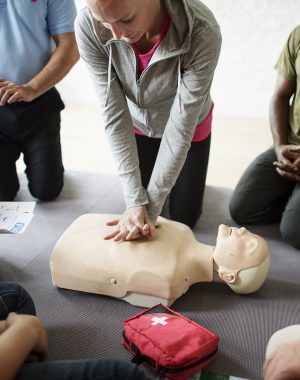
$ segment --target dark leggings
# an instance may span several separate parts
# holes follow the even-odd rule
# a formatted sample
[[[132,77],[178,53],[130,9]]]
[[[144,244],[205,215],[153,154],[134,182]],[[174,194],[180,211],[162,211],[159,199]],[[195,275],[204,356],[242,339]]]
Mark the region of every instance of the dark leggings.
[[[185,224],[192,228],[194,227],[202,212],[202,206],[210,149],[211,135],[204,140],[199,142],[192,142],[183,167],[175,184],[170,193],[169,206],[170,217],[174,220]],[[145,136],[136,135],[137,144],[143,188],[147,188],[153,170],[160,145],[161,139],[149,138]]]
[[[22,152],[24,155],[24,161],[26,165],[26,173],[29,185],[29,189],[32,195],[40,200],[47,201],[54,199],[58,196],[63,186],[63,169],[60,138],[60,112],[64,107],[58,92],[54,87],[46,93],[29,103],[24,102],[8,104],[0,108],[0,179],[0,201],[10,201],[14,199],[19,189],[19,182],[16,167],[16,162],[19,158]]]

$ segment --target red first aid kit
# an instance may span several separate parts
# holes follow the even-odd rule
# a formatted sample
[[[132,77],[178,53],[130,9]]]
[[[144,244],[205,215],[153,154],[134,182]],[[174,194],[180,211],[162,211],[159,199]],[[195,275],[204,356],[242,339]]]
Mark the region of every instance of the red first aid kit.
[[[145,362],[155,371],[163,375],[169,379],[180,380],[184,380],[196,373],[206,366],[215,358],[218,347],[219,338],[213,333],[196,323],[180,314],[161,304],[159,304],[125,321],[124,322],[123,340],[122,343],[131,353],[135,355],[132,361],[138,364]]]

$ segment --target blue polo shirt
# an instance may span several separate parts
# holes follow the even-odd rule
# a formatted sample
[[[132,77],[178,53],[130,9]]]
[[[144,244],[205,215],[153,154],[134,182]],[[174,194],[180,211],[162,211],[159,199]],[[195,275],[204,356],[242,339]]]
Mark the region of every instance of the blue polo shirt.
[[[55,47],[52,36],[74,31],[74,22],[76,15],[76,8],[73,0],[0,0],[0,77],[21,84],[25,83],[32,79],[45,65],[48,61]]]

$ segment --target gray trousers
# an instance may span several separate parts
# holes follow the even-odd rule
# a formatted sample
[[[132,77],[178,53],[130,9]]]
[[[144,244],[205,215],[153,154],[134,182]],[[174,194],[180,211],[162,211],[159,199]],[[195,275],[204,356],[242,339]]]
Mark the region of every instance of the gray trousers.
[[[239,224],[261,224],[280,223],[280,229],[282,236],[288,243],[300,250],[300,183],[293,182],[282,177],[277,173],[272,163],[277,160],[274,149],[269,149],[260,155],[251,163],[242,176],[238,183],[231,199],[229,207],[232,218]]]

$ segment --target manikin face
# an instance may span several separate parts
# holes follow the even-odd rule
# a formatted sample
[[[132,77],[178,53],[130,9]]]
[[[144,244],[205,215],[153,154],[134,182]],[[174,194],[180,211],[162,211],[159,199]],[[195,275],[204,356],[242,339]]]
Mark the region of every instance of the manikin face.
[[[268,257],[268,248],[264,240],[260,236],[253,234],[243,227],[239,229],[234,227],[229,227],[222,224],[219,227],[217,242],[213,255],[215,261],[220,269],[219,274],[222,279],[227,282],[235,282],[237,273],[242,270],[257,267]]]
[[[110,29],[115,39],[121,39],[131,44],[135,43],[140,40],[142,36],[151,31],[155,23],[156,15],[159,9],[160,2],[157,0],[87,0],[87,5],[93,15],[93,17],[102,23],[106,28]]]

